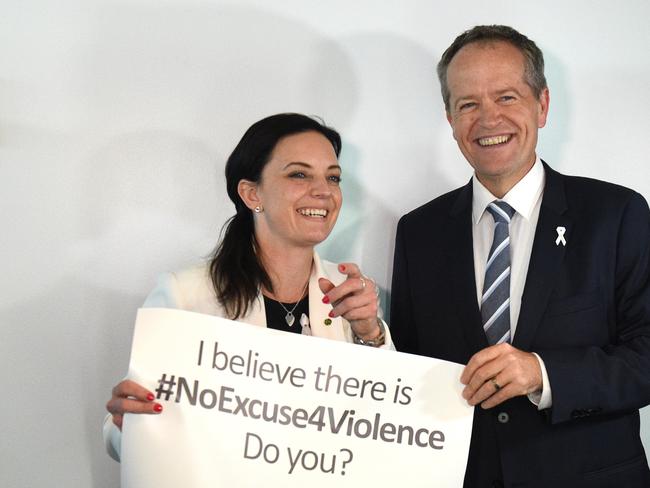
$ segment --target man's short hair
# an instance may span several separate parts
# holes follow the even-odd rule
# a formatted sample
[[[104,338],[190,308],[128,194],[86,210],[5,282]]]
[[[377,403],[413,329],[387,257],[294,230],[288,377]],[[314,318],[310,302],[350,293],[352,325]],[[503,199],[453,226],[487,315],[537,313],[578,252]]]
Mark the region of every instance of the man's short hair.
[[[544,60],[542,52],[532,40],[509,26],[499,25],[483,25],[474,27],[458,36],[443,54],[437,66],[437,72],[441,87],[442,95],[446,110],[449,111],[450,93],[447,81],[447,73],[448,67],[453,58],[464,46],[473,43],[507,42],[519,49],[525,59],[525,68],[524,75],[525,81],[530,87],[538,100],[543,90],[548,86],[544,73]]]

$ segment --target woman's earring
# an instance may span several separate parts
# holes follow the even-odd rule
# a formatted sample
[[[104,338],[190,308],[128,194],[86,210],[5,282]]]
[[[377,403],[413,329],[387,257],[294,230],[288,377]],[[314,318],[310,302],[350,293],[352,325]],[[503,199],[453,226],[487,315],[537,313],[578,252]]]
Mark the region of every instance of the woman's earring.
[[[254,210],[255,213],[261,213],[263,211],[263,207],[259,205],[255,207]]]

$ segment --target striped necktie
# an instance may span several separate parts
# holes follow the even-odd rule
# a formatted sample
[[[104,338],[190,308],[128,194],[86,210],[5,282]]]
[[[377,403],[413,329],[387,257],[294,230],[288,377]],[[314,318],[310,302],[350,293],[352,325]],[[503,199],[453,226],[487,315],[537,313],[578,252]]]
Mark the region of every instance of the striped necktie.
[[[493,242],[487,260],[481,305],[481,314],[483,327],[490,345],[498,344],[511,341],[510,322],[510,248],[509,225],[515,210],[504,201],[493,201],[488,205],[487,209],[493,217],[495,222]]]

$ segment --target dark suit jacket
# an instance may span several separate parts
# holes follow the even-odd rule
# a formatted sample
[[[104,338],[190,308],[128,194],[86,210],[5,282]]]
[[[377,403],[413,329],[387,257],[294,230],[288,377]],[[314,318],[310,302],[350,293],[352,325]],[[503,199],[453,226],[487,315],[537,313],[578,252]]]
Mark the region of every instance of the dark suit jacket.
[[[490,410],[476,409],[465,486],[560,487],[650,487],[650,473],[639,433],[640,424],[638,409],[650,403],[650,213],[643,197],[629,189],[595,180],[561,175],[545,165],[546,181],[513,347],[538,353],[545,362],[552,391],[552,408],[541,412],[525,397],[514,398]],[[391,331],[398,350],[466,364],[473,354],[488,346],[477,305],[472,239],[472,183],[440,197],[402,217],[398,225],[392,286]],[[566,246],[556,244],[557,226],[566,227]]]

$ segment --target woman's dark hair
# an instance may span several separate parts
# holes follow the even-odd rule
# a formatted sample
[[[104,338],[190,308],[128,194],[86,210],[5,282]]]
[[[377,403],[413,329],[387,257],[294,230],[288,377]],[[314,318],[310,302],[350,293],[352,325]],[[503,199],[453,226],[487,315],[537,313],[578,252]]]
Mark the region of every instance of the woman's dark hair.
[[[284,113],[267,117],[255,123],[247,130],[226,162],[225,172],[228,195],[235,205],[236,213],[225,225],[222,240],[215,250],[209,264],[209,270],[218,301],[222,304],[229,318],[236,319],[247,314],[250,305],[258,296],[260,285],[272,292],[271,281],[258,256],[252,212],[241,199],[238,193],[238,184],[243,179],[259,183],[263,169],[268,162],[275,147],[282,138],[292,135],[312,131],[320,133],[330,141],[338,158],[341,148],[341,139],[339,133],[313,118],[298,113]]]

